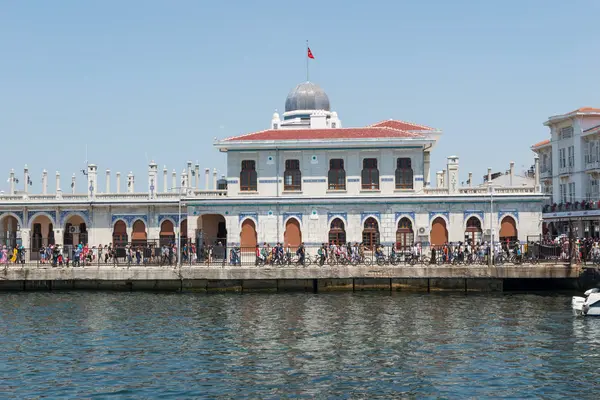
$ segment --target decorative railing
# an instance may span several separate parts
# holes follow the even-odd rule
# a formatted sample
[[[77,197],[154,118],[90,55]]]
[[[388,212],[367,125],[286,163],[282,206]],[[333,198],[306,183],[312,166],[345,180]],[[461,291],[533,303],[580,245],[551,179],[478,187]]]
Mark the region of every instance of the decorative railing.
[[[535,188],[533,187],[496,187],[498,188],[494,188],[494,194],[517,194],[536,193]]]
[[[459,188],[459,193],[462,194],[475,194],[480,195],[489,193],[489,189],[486,187],[480,188],[482,187],[478,187],[474,188],[472,187],[469,187],[465,188]]]
[[[227,191],[226,189],[224,190],[196,190],[191,193],[193,193],[193,197],[216,197],[227,196]]]
[[[23,202],[60,202],[81,201],[85,202],[102,201],[151,201],[148,193],[95,193],[93,200],[87,193],[65,194],[37,194],[19,193],[14,195],[4,194],[0,194],[0,203]],[[227,196],[227,190],[193,190],[191,189],[187,191],[160,193],[156,193],[153,200],[171,200],[175,201],[186,198],[210,198]]]
[[[446,188],[425,188],[424,191],[425,194],[432,195],[445,195],[449,194],[449,190]]]

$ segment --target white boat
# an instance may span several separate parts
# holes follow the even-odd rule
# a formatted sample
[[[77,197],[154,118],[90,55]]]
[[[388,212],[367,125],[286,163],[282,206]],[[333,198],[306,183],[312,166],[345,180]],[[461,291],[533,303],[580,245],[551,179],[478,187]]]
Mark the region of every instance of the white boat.
[[[595,288],[587,291],[584,294],[585,297],[575,296],[572,297],[572,307],[574,311],[577,315],[592,316],[600,316],[600,289]]]

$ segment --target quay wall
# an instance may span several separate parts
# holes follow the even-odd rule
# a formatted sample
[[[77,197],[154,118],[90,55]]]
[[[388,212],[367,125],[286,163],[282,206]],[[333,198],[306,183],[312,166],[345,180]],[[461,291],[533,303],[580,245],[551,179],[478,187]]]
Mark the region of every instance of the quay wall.
[[[316,268],[299,268],[183,267],[179,268],[163,267],[103,267],[65,268],[10,267],[0,271],[0,291],[15,290],[98,290],[139,291],[250,292],[288,292],[385,291],[398,292],[407,291],[430,292],[448,291],[459,292],[484,292],[514,290],[579,289],[584,286],[594,286],[594,279],[582,280],[583,271],[579,266],[569,267],[562,264],[549,265],[529,265],[490,267],[484,266],[449,266],[395,267],[359,266]]]

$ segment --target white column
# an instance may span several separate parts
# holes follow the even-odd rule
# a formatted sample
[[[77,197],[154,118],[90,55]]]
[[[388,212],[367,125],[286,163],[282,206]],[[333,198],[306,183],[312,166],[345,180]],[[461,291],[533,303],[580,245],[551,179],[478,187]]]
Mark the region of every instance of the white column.
[[[188,187],[188,176],[186,171],[185,168],[182,172],[181,177],[181,190],[182,192],[186,192]]]
[[[120,176],[121,176],[120,172],[116,172],[116,193],[119,194],[120,194],[121,187],[120,184]]]
[[[216,167],[213,171],[213,190],[216,190],[217,186],[217,171]]]
[[[193,162],[189,161],[187,163],[187,177],[188,187],[192,187],[192,163]]]
[[[14,169],[11,169],[10,174],[10,179],[9,177],[10,183],[10,195],[15,195],[15,174]]]
[[[153,161],[151,161],[149,165],[148,174],[148,189],[149,199],[153,199],[156,195],[158,184],[158,168],[157,164]]]
[[[195,186],[196,190],[199,190],[200,180],[199,174],[200,172],[200,167],[198,163],[196,163],[195,168]]]
[[[536,154],[534,161],[535,169],[534,174],[535,172],[535,191],[537,192],[541,192],[540,177],[540,165],[539,158]]]
[[[29,180],[29,172],[28,167],[29,166],[25,165],[24,170],[24,192],[26,193],[28,192]]]
[[[176,172],[174,169],[172,172],[172,181],[171,190],[172,192],[176,192],[177,185]]]
[[[42,172],[42,193],[43,195],[47,195],[47,190],[48,182],[47,171],[44,169]]]
[[[514,169],[514,165],[515,165],[514,161],[512,161],[510,162],[509,175],[509,186],[512,187],[513,185]]]
[[[473,185],[473,184],[472,180],[473,176],[472,172],[470,172],[469,171],[468,176],[469,187],[472,187]]]
[[[425,152],[423,153],[424,165],[424,171],[423,175],[424,181],[424,185],[425,187],[429,187],[431,186],[430,175],[430,171],[431,167],[430,162],[430,152]]]
[[[130,173],[128,175],[128,187],[127,192],[130,193],[134,193],[134,176],[132,172],[130,170]]]
[[[492,176],[492,168],[488,168],[487,175],[487,183],[490,184],[491,184]]]
[[[205,171],[205,190],[209,190],[210,169],[208,168],[206,168]]]
[[[168,191],[168,171],[166,166],[165,164],[163,171],[163,189],[164,193],[167,193]]]
[[[108,168],[106,171],[106,187],[105,191],[107,194],[110,193],[110,171]]]
[[[59,171],[56,171],[56,191],[57,193],[61,191],[60,184],[60,175]]]
[[[72,194],[75,194],[76,186],[76,175],[74,174],[72,175],[72,179],[71,188]]]
[[[97,166],[94,164],[89,164],[87,170],[87,178],[88,176],[86,190],[90,199],[93,199],[98,189],[97,180]]]

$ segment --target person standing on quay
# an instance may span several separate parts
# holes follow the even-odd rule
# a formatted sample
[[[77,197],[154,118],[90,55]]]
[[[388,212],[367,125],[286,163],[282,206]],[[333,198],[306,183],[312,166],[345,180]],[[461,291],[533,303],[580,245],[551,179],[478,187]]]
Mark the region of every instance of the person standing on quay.
[[[0,261],[2,264],[6,264],[7,267],[8,265],[8,251],[6,246],[5,244],[2,248],[0,255]]]
[[[15,245],[12,251],[11,260],[10,258],[11,263],[16,263],[17,261],[18,250],[16,245]]]

